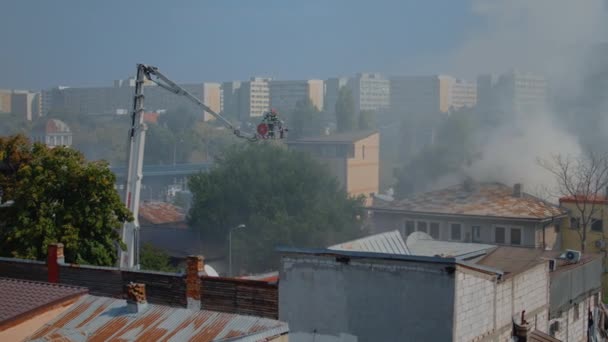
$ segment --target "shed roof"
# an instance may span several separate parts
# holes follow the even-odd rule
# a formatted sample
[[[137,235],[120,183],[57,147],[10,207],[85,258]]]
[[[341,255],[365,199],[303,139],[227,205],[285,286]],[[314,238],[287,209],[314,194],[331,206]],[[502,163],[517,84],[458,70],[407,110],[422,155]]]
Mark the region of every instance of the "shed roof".
[[[432,256],[451,257],[462,259],[468,259],[473,257],[482,255],[497,247],[498,246],[493,245],[474,243],[470,243],[447,241],[435,240],[427,234],[420,232],[414,232],[407,237],[406,244],[412,255]]]
[[[416,194],[402,200],[375,204],[373,209],[380,210],[387,210],[420,214],[486,217],[541,221],[566,215],[566,210],[534,196],[525,193],[520,197],[513,196],[513,189],[503,184],[497,183],[477,183],[472,190],[468,190],[462,185],[456,185],[440,190]]]
[[[347,250],[367,252],[408,255],[411,254],[401,236],[399,231],[384,232],[386,233],[377,234],[328,247],[330,250]]]
[[[362,131],[357,131],[318,136],[310,137],[306,137],[300,138],[294,141],[289,141],[288,144],[297,144],[301,143],[310,144],[346,144],[353,143],[360,140],[364,139],[379,132],[375,130],[364,130]]]
[[[16,321],[31,315],[39,311],[43,312],[48,308],[73,299],[88,292],[86,288],[32,281],[12,279],[8,278],[0,278],[0,326]]]
[[[87,295],[81,299],[59,317],[47,324],[32,335],[27,341],[45,341],[50,340],[73,341],[93,340],[148,341],[162,340],[175,341],[225,341],[229,340],[250,341],[260,341],[284,334],[288,332],[288,324],[279,321],[263,318],[202,310],[193,311],[187,309],[148,304],[147,308],[143,312],[135,314],[128,312],[125,300]]]

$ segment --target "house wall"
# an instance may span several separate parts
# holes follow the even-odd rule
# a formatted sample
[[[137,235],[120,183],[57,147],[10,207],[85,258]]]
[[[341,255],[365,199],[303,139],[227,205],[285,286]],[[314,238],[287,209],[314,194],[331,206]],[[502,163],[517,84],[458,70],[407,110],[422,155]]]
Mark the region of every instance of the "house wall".
[[[459,341],[483,340],[504,341],[512,334],[512,318],[515,317],[518,322],[522,310],[526,311],[525,319],[529,322],[534,329],[546,332],[548,325],[548,264],[542,263],[512,277],[497,281],[494,277],[462,267],[457,267],[454,340]]]
[[[602,251],[595,244],[597,240],[608,240],[606,237],[604,232],[608,233],[608,205],[596,204],[595,207],[595,213],[591,216],[595,219],[599,219],[603,220],[603,232],[593,231],[588,227],[586,237],[585,252],[598,253]],[[567,249],[581,250],[581,238],[579,234],[579,230],[572,229],[569,218],[563,222],[562,236],[563,242],[563,247]],[[580,218],[580,212],[576,209],[576,205],[573,203],[565,202],[561,202],[560,205],[569,210],[569,217],[576,218]]]
[[[335,256],[323,255],[303,255],[290,254],[282,256],[279,287],[279,319],[290,324],[290,341],[313,341],[320,337],[325,341],[448,341],[452,339],[453,329],[455,282],[455,273],[450,263],[434,263],[413,261],[352,258],[347,263],[337,261]]]
[[[549,321],[549,325],[550,327],[558,321],[559,328],[553,331],[549,329],[550,334],[560,340],[565,342],[574,341],[587,341],[588,315],[589,310],[593,311],[596,305],[595,295],[590,295],[557,316]]]
[[[531,247],[540,247],[542,244],[542,225],[528,222],[523,222],[493,219],[491,218],[483,219],[460,217],[439,217],[420,214],[418,215],[412,214],[379,212],[372,209],[373,213],[374,232],[379,233],[398,229],[407,237],[405,225],[405,221],[412,221],[437,222],[441,225],[438,240],[452,241],[450,224],[459,222],[462,226],[461,239],[455,241],[476,242],[490,244],[498,244],[495,239],[495,226],[521,228],[521,233],[522,244],[518,246]],[[548,248],[553,248],[558,240],[549,237],[556,235],[551,233],[554,229],[550,228],[545,230],[545,239]],[[472,226],[480,226],[480,234],[479,238],[475,238],[472,231]],[[507,229],[505,235],[506,243],[503,245],[510,245],[510,229]]]
[[[379,190],[379,134],[377,133],[354,143],[354,153],[352,157],[347,160],[347,191],[351,196],[365,195],[367,199],[367,205],[371,204],[371,198],[370,193],[378,194]]]

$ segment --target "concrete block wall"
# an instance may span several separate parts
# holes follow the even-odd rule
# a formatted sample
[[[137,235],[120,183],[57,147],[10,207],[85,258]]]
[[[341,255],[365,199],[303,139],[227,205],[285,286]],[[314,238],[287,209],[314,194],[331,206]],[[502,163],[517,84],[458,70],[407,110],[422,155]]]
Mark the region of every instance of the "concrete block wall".
[[[453,341],[472,341],[486,336],[493,332],[494,328],[496,277],[475,271],[462,267],[458,267],[456,279],[455,316],[455,329]]]
[[[559,329],[553,335],[558,339],[565,342],[570,342],[587,341],[588,311],[596,306],[592,295],[578,303],[578,319],[575,318],[576,305],[569,308],[567,312],[562,312],[561,316],[554,318],[549,321],[549,325],[559,322]]]
[[[548,263],[542,263],[532,268],[513,277],[513,315],[520,313],[523,309],[528,313],[532,313],[533,311],[549,304],[549,276]]]

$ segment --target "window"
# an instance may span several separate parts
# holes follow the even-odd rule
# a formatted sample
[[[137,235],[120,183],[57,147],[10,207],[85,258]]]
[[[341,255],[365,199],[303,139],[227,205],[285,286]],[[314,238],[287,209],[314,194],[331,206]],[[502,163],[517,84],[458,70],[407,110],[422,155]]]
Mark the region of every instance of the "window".
[[[417,231],[421,231],[427,233],[427,222],[422,221],[418,221],[417,224]]]
[[[495,240],[494,238],[495,243],[500,244],[504,244],[505,242],[505,227],[495,227]]]
[[[521,229],[516,228],[512,228],[510,231],[510,240],[512,245],[521,245],[522,241],[521,240],[521,233],[522,233]]]
[[[405,224],[405,234],[406,238],[408,236],[415,231],[415,228],[414,221],[406,221]]]
[[[570,218],[570,228],[573,229],[579,229],[579,219],[577,218]]]
[[[480,226],[473,226],[471,227],[472,231],[472,236],[473,242],[480,242],[481,240],[481,234],[480,230],[481,230]]]
[[[579,319],[580,311],[579,313],[580,307],[580,303],[577,303],[574,307],[573,317],[574,321],[578,320]]]
[[[439,234],[440,236],[439,229],[440,226],[438,222],[431,222],[430,225],[430,236],[434,239],[439,239]]]
[[[450,226],[451,230],[451,240],[461,240],[462,238],[461,224],[456,223],[452,223]]]
[[[591,228],[592,231],[601,232],[603,231],[603,220],[599,219],[595,219],[592,221]]]

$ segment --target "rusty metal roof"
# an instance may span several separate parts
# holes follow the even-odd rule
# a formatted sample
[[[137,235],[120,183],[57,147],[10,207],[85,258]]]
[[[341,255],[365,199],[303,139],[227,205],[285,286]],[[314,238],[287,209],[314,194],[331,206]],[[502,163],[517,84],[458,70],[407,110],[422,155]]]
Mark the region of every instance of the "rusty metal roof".
[[[139,218],[143,224],[151,224],[156,225],[174,223],[181,223],[182,228],[186,228],[185,222],[186,218],[184,210],[170,203],[162,202],[145,202],[140,204],[139,213]]]
[[[263,318],[202,310],[197,311],[150,304],[140,313],[128,313],[125,300],[87,295],[82,298],[59,317],[47,324],[32,335],[26,341],[157,341],[230,341],[234,340],[245,341],[262,341],[288,332],[288,324],[279,321]]]
[[[536,197],[525,193],[520,197],[513,196],[513,188],[499,183],[477,183],[472,190],[466,190],[463,185],[457,185],[440,190],[416,194],[402,200],[385,203],[379,203],[373,207],[380,210],[386,209],[424,214],[462,215],[470,216],[520,219],[543,220],[566,215],[566,210]]]
[[[411,254],[401,236],[400,231],[391,231],[385,233],[377,234],[328,247],[330,250],[337,250],[369,252],[392,254],[410,255]]]
[[[38,311],[44,311],[44,309],[73,299],[88,292],[86,288],[41,282],[4,278],[0,278],[0,326],[7,324]]]

